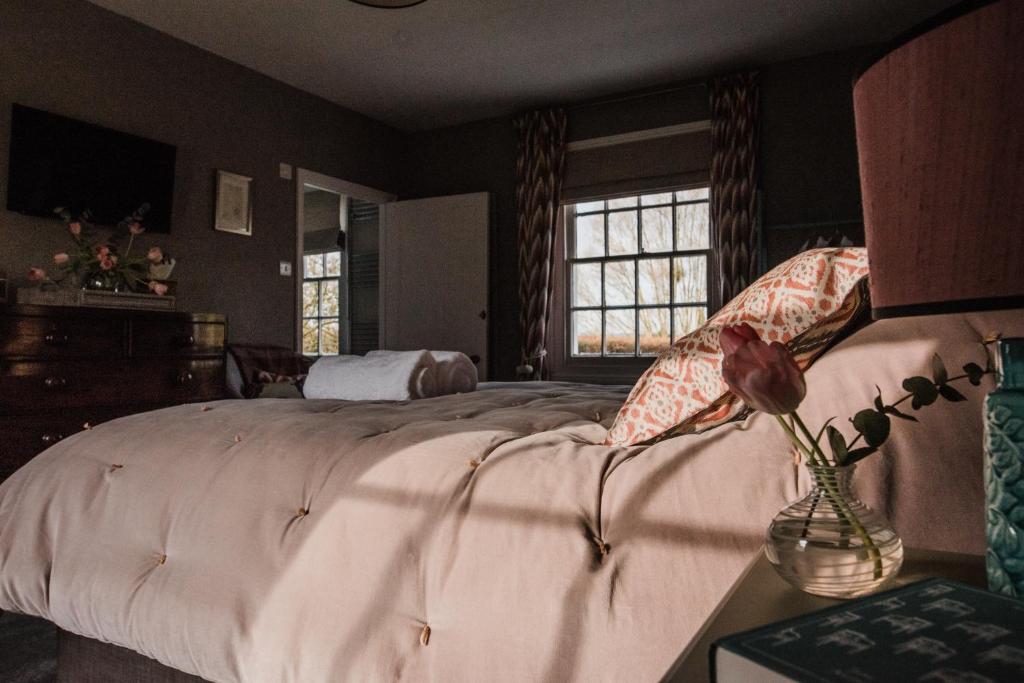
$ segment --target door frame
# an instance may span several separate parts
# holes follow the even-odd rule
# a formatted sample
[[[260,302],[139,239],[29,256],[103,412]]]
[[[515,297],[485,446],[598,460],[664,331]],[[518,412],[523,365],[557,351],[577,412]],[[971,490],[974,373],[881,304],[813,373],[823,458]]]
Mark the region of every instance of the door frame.
[[[304,262],[304,188],[308,186],[338,194],[343,197],[383,204],[395,201],[396,195],[303,168],[296,168],[295,176],[296,221],[295,225],[296,245],[296,255],[293,276],[294,287],[293,300],[294,349],[297,353],[302,353],[302,290]],[[350,349],[351,314],[347,282],[344,288],[345,295],[341,303],[344,307],[345,330],[340,343],[342,353]],[[349,249],[346,247],[344,258],[346,262],[345,272],[348,273]]]

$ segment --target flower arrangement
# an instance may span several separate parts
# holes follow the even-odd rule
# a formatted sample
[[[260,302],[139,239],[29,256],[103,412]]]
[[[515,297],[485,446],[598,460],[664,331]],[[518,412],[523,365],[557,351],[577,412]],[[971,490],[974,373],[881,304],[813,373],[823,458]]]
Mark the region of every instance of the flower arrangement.
[[[809,543],[808,530],[819,506],[827,506],[836,519],[828,527],[838,531],[837,549],[847,552],[851,546],[849,539],[856,535],[864,549],[876,586],[884,581],[883,553],[843,491],[838,473],[877,451],[889,438],[893,419],[917,422],[917,418],[900,408],[908,401],[913,412],[934,403],[941,398],[954,403],[968,400],[951,384],[965,379],[973,385],[979,385],[983,376],[994,372],[990,358],[984,368],[974,362],[964,365],[962,374],[951,377],[938,353],[932,357],[932,377],[916,376],[903,379],[902,386],[907,393],[888,403],[879,387],[872,407],[861,410],[849,419],[857,434],[850,442],[832,423],[837,417],[830,418],[813,434],[797,411],[806,394],[806,384],[802,373],[786,346],[778,342],[765,343],[748,324],[723,328],[720,344],[724,354],[722,376],[729,388],[751,408],[775,416],[797,453],[810,467],[816,486],[809,504],[801,508],[806,518],[797,544],[802,547]],[[998,335],[989,335],[984,344],[994,342]],[[858,509],[874,514],[857,500]],[[798,508],[799,504],[795,504],[779,515]],[[769,541],[773,533],[769,527]]]
[[[144,256],[132,258],[131,252],[135,238],[144,232],[143,221],[150,205],[144,204],[120,221],[106,239],[101,239],[94,225],[90,221],[91,215],[88,209],[76,217],[62,206],[54,210],[64,221],[76,247],[74,251],[55,253],[53,263],[60,275],[51,278],[44,269],[36,267],[30,269],[27,276],[30,282],[38,283],[41,288],[55,288],[59,286],[81,286],[91,289],[124,290],[140,292],[148,291],[158,295],[167,295],[168,285],[160,281],[168,277],[175,263],[160,247],[152,246]],[[119,246],[126,238],[127,243],[122,254]]]

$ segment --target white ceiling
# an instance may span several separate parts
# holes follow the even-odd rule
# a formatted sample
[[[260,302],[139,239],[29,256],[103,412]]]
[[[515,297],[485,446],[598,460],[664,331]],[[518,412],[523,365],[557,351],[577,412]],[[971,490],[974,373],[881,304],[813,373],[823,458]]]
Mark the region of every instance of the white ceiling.
[[[373,9],[345,0],[90,0],[99,5],[277,79],[404,130],[420,130],[500,115],[525,107],[580,100],[694,78],[742,66],[763,64],[887,39],[954,2],[948,0],[430,0],[410,8],[394,10]]]

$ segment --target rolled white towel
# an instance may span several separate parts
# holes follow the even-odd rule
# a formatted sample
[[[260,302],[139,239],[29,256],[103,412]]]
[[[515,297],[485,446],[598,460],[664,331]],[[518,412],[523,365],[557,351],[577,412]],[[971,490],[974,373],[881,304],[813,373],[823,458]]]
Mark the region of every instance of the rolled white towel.
[[[466,354],[456,351],[430,351],[437,364],[436,376],[439,394],[464,393],[475,391],[478,381],[478,372],[476,367]]]
[[[437,366],[432,355],[425,350],[417,351],[397,352],[385,355],[349,356],[325,356],[316,361],[310,369],[302,391],[306,398],[324,398],[350,400],[412,400],[436,395],[435,375]]]
[[[443,351],[429,350],[436,363],[435,377],[436,387],[436,395],[445,395],[457,393],[466,393],[475,391],[478,381],[478,372],[476,366],[466,354],[458,351]],[[366,353],[367,357],[374,356],[384,356],[392,354],[399,354],[404,352],[384,350],[376,350]]]

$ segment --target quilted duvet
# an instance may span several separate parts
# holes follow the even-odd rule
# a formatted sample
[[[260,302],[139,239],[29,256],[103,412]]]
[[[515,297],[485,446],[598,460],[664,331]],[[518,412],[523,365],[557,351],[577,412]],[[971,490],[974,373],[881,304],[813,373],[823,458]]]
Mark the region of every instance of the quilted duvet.
[[[772,514],[806,487],[774,419],[759,415],[700,434],[668,439],[652,446],[599,446],[627,390],[539,382],[405,403],[281,400],[230,401],[176,407],[106,422],[54,445],[0,485],[0,608],[41,616],[69,631],[136,650],[169,666],[214,681],[655,681],[667,670],[757,552]],[[938,404],[919,424],[899,427],[887,445],[895,451],[866,462],[857,479],[866,499],[889,513],[908,545],[976,552],[982,549],[980,388],[965,391],[976,405]],[[999,324],[1019,335],[1022,316],[988,315],[948,323],[880,321],[843,342],[810,369],[805,419],[815,421],[870,405],[875,388],[928,368],[932,352],[941,350],[949,366],[976,359],[980,336]]]

